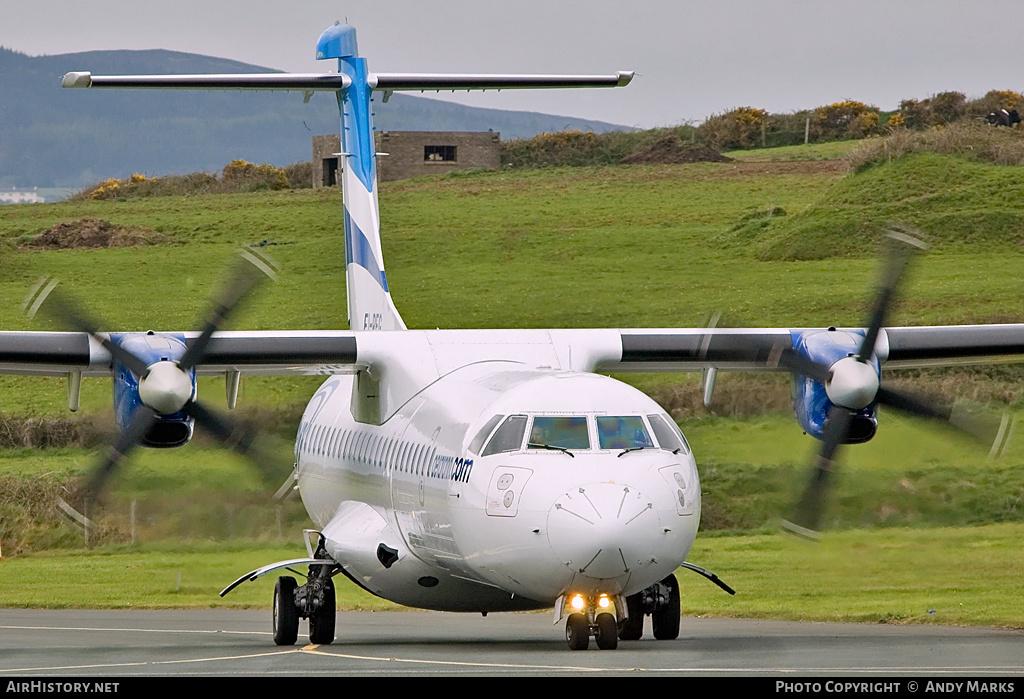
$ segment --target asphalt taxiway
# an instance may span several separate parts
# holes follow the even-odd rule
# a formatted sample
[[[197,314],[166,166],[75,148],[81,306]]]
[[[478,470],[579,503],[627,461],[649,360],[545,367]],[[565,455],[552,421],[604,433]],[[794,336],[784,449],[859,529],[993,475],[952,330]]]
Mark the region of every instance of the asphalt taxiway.
[[[329,646],[302,645],[276,647],[271,636],[268,610],[36,610],[0,609],[0,676],[78,676],[357,675],[549,675],[665,673],[730,676],[799,675],[885,676],[906,675],[1024,676],[1024,631],[1010,629],[785,622],[723,619],[684,618],[680,637],[674,641],[654,641],[648,632],[641,641],[621,642],[617,651],[569,651],[565,643],[563,625],[553,625],[549,614],[496,614],[488,616],[417,612],[339,612],[337,639]]]

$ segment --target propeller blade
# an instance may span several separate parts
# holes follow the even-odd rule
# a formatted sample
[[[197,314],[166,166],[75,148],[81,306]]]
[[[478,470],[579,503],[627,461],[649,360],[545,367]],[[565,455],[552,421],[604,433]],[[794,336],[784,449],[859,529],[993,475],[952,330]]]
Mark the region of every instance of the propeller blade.
[[[872,356],[880,329],[884,324],[890,308],[895,297],[900,282],[913,251],[925,249],[925,244],[907,231],[892,230],[887,235],[891,242],[887,247],[889,254],[879,286],[875,302],[864,339],[858,352],[858,357],[865,362]]]
[[[222,328],[230,316],[241,304],[249,293],[263,280],[276,278],[276,266],[266,257],[249,248],[240,252],[240,257],[230,281],[214,303],[199,336],[190,343],[184,355],[178,364],[186,372],[201,361],[213,333]]]
[[[102,460],[89,476],[83,488],[83,493],[87,503],[98,501],[104,486],[112,473],[120,467],[130,452],[134,449],[157,420],[157,413],[146,405],[140,405],[137,409],[125,431],[121,433],[116,442],[109,447]]]
[[[832,374],[830,368],[798,354],[791,349],[780,347],[774,349],[768,363],[772,367],[781,367],[793,373],[811,378],[825,384],[831,380]]]
[[[37,285],[24,305],[28,317],[32,318],[40,311],[62,325],[76,331],[87,333],[103,346],[113,357],[140,378],[148,373],[149,365],[111,340],[109,336],[99,331],[100,326],[89,317],[80,304],[57,288],[57,281],[45,277]]]
[[[993,453],[1000,451],[1004,446],[1009,420],[1005,415],[998,418],[983,413],[973,412],[959,405],[947,406],[933,406],[912,395],[892,389],[880,387],[876,397],[879,402],[912,416],[921,417],[943,422],[986,445],[990,446]]]
[[[250,460],[265,479],[273,475],[271,467],[273,460],[262,451],[257,444],[256,432],[245,425],[230,419],[207,407],[195,400],[191,405],[191,412],[199,425],[216,438],[225,446]]]
[[[817,538],[823,521],[827,496],[832,483],[837,464],[836,456],[840,446],[845,440],[854,412],[838,406],[832,406],[824,425],[822,447],[814,462],[809,483],[789,520],[783,521],[783,528],[806,538]]]

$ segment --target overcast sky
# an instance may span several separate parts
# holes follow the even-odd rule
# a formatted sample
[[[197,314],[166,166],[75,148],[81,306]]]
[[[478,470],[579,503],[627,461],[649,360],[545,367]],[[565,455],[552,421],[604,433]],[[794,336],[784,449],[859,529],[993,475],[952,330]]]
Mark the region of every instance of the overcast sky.
[[[89,50],[160,48],[218,56],[295,72],[336,71],[336,62],[314,60],[315,42],[321,31],[338,19],[357,27],[360,54],[368,59],[371,72],[544,72],[607,73],[634,69],[638,78],[625,90],[527,91],[458,95],[456,101],[477,106],[564,114],[633,126],[650,127],[696,121],[737,106],[753,106],[784,113],[851,98],[893,110],[901,99],[956,89],[976,98],[990,89],[1024,89],[1024,70],[1018,49],[1024,26],[1024,2],[1013,0],[635,0],[628,2],[605,0],[292,0],[77,0],[0,0],[0,45],[33,55],[70,53]]]

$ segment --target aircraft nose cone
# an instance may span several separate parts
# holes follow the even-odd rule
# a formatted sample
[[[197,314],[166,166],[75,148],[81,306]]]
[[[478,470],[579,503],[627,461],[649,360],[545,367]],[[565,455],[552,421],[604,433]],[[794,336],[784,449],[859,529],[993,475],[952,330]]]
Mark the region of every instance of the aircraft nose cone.
[[[653,542],[661,522],[652,502],[636,488],[617,483],[598,483],[582,486],[565,493],[557,499],[548,514],[548,537],[550,545],[561,561],[575,571],[591,578],[604,579],[617,577],[653,560]]]

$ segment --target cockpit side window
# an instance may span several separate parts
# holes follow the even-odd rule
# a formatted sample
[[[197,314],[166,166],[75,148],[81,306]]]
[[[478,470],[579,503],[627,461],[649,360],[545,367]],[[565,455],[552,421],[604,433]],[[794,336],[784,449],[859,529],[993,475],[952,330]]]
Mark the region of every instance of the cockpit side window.
[[[654,446],[641,416],[597,416],[596,420],[600,446],[601,449],[634,449]]]
[[[513,451],[517,451],[521,448],[526,429],[527,417],[523,415],[512,415],[507,418],[498,428],[487,443],[482,454],[484,456]]]
[[[479,455],[484,442],[494,429],[497,424],[504,418],[504,415],[494,415],[480,430],[473,439],[469,445],[468,450],[474,454]]]
[[[590,448],[590,442],[586,416],[536,416],[533,420],[533,424],[530,434],[528,448],[558,447],[562,449],[585,450]]]
[[[674,429],[674,425],[669,425],[667,420],[658,415],[648,415],[649,421],[661,448],[673,451],[678,449],[685,454],[689,454],[689,447],[678,428]]]

